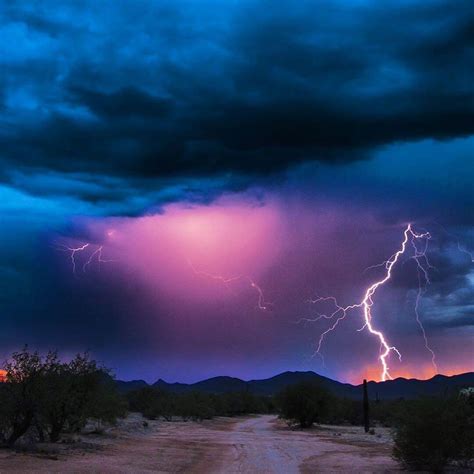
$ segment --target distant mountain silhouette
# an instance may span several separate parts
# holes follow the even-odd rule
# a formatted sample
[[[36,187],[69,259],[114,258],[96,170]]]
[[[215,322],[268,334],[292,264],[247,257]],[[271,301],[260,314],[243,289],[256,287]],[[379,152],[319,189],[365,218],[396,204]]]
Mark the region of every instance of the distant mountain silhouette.
[[[240,379],[227,376],[220,376],[208,379],[192,384],[186,384],[176,383],[170,384],[160,379],[152,386],[179,393],[190,391],[197,391],[213,393],[219,393],[243,391],[247,390],[247,382]]]
[[[313,381],[328,389],[337,396],[355,399],[360,398],[362,393],[362,385],[353,385],[339,382],[310,371],[305,372],[285,372],[267,379],[244,381],[238,378],[223,376],[215,377],[191,384],[175,383],[168,383],[160,379],[151,386],[176,393],[195,391],[211,393],[218,393],[248,391],[260,395],[274,395],[287,386],[303,381]],[[474,386],[474,372],[451,376],[437,375],[428,380],[407,379],[399,378],[383,382],[368,382],[369,398],[374,399],[414,398],[425,395],[436,395],[451,392],[456,389],[468,386]],[[148,386],[144,380],[135,380],[129,382],[117,381],[119,391],[123,393]]]

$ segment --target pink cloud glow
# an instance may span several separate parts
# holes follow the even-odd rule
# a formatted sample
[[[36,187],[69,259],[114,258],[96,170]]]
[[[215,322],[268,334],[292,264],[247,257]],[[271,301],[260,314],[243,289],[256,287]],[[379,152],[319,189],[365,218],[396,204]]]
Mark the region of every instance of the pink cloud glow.
[[[243,376],[258,364],[262,375],[269,375],[280,370],[310,369],[344,380],[356,381],[363,377],[378,379],[376,369],[378,353],[377,341],[357,331],[362,325],[362,316],[354,312],[326,342],[323,348],[327,365],[323,367],[319,358],[309,358],[320,334],[326,327],[324,321],[305,326],[294,324],[300,317],[311,315],[312,307],[305,302],[315,295],[335,294],[344,302],[359,301],[363,291],[376,275],[377,269],[364,273],[366,267],[382,261],[398,248],[404,227],[381,224],[367,211],[349,207],[337,208],[320,203],[314,206],[268,198],[262,203],[243,196],[228,196],[210,205],[168,205],[162,213],[132,218],[111,218],[81,222],[91,242],[88,255],[75,254],[78,269],[82,269],[93,250],[101,246],[102,263],[95,260],[86,267],[87,272],[79,275],[82,280],[99,276],[103,285],[115,277],[120,280],[117,291],[124,286],[137,285],[141,300],[139,309],[125,303],[126,318],[132,330],[146,333],[149,345],[156,345],[162,352],[156,357],[188,359],[197,367],[200,360],[215,360],[215,366],[233,367],[234,375]],[[374,324],[386,332],[391,343],[401,347],[406,355],[402,362],[391,361],[394,376],[408,375],[422,377],[430,376],[428,360],[414,320],[404,301],[407,289],[397,290],[397,280],[415,270],[404,264],[396,269],[395,288],[390,285],[381,291],[374,306]],[[440,367],[450,368],[453,364],[448,345],[439,337],[434,343],[440,355]],[[261,288],[264,301],[274,303],[263,312],[259,293],[251,281]],[[67,246],[78,247],[89,241],[65,239]],[[468,359],[464,354],[459,365],[470,371]],[[400,325],[410,337],[397,335]],[[217,375],[198,368],[194,373]],[[63,264],[71,266],[67,257]]]

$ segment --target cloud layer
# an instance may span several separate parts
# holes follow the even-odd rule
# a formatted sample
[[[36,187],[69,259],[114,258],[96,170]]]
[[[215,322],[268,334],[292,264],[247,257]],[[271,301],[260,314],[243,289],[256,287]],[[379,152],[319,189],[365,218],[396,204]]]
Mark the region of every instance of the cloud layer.
[[[357,314],[325,347],[327,368],[307,359],[324,324],[309,327],[293,324],[297,317],[314,314],[304,301],[315,294],[335,294],[348,302],[356,300],[373,274],[362,269],[387,258],[399,244],[400,231],[408,221],[430,231],[431,282],[419,308],[444,372],[466,370],[472,350],[473,304],[474,206],[472,152],[474,145],[474,5],[472,0],[373,0],[231,1],[206,0],[62,1],[23,2],[11,0],[0,13],[0,187],[0,343],[6,352],[28,342],[42,349],[56,347],[66,351],[90,349],[126,377],[192,379],[225,373],[248,377],[272,375],[281,369],[315,369],[340,378],[372,376],[373,341],[356,332],[360,322]],[[411,376],[432,373],[412,311],[418,282],[412,260],[406,260],[377,302],[377,319],[406,353]],[[275,307],[269,316],[255,312],[255,289],[241,282],[229,288],[198,277],[186,261],[190,257],[201,270],[229,275],[251,273]],[[104,258],[115,261],[101,266],[96,258],[83,273],[84,255],[78,257],[80,276],[71,275],[69,254],[60,245],[87,243],[94,252],[104,244]]]
[[[471,0],[386,2],[331,1],[273,2],[160,1],[63,3],[49,0],[39,3],[10,2],[2,14],[2,68],[0,121],[2,125],[0,164],[5,178],[12,181],[11,168],[26,174],[59,173],[83,199],[116,199],[106,183],[126,176],[133,191],[168,187],[164,180],[227,175],[226,186],[240,186],[251,177],[273,174],[299,163],[313,160],[339,164],[370,158],[379,147],[392,143],[432,138],[445,140],[474,133],[473,25],[474,13]]]

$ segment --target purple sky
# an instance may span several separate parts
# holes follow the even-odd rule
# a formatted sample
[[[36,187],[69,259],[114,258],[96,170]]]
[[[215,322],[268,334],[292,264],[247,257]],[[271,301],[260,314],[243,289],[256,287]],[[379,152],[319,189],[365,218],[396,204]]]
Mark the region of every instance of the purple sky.
[[[329,303],[313,304],[309,300],[318,296],[335,296],[342,307],[360,302],[367,287],[384,276],[385,267],[366,268],[384,261],[400,248],[406,223],[383,223],[365,207],[303,201],[297,197],[285,200],[270,194],[256,199],[248,195],[238,194],[224,197],[209,205],[172,205],[165,207],[162,213],[133,218],[109,218],[79,221],[82,235],[79,239],[56,236],[52,239],[59,250],[53,258],[71,290],[83,292],[106,287],[116,301],[121,337],[116,343],[123,345],[126,356],[118,364],[115,358],[106,362],[117,364],[118,373],[123,376],[152,378],[156,374],[168,380],[191,381],[224,373],[247,378],[268,376],[287,369],[312,370],[346,381],[358,381],[364,376],[380,379],[379,340],[366,330],[358,331],[363,325],[363,311],[356,308],[324,340],[319,354],[315,353],[321,333],[330,327],[338,316],[311,321],[319,314],[331,315],[335,308]],[[374,296],[373,327],[383,332],[389,344],[397,347],[403,355],[401,363],[393,351],[387,360],[392,376],[428,377],[436,373],[415,317],[414,308],[418,287],[416,262],[409,246],[393,269],[393,277]],[[429,346],[435,352],[438,371],[448,374],[472,369],[472,342],[469,335],[455,330],[448,334],[436,326],[432,308],[437,295],[438,265],[465,264],[465,254],[449,246],[442,248],[439,239],[433,238],[428,243],[429,262],[421,261],[434,280],[420,302],[420,317],[425,323]],[[72,272],[71,251],[63,248],[81,248],[85,242],[90,246],[74,254],[76,274]],[[425,239],[417,243],[420,252],[424,249]],[[421,222],[417,231],[422,232],[424,228]],[[451,351],[455,340],[457,351]],[[133,366],[138,357],[139,367]],[[91,263],[84,266],[92,255]]]
[[[286,370],[312,370],[340,380],[360,381],[363,376],[380,379],[379,338],[366,329],[361,308],[353,310],[322,343],[320,354],[315,354],[321,334],[339,317],[327,302],[309,303],[311,297],[334,295],[342,306],[360,304],[367,289],[384,275],[383,263],[399,249],[407,223],[431,236],[424,260],[423,238],[398,261],[391,278],[372,298],[372,323],[403,356],[400,362],[393,349],[387,357],[391,375],[430,377],[435,370],[420,327],[421,321],[439,372],[447,374],[474,370],[474,103],[473,0],[316,0],[240,1],[192,0],[80,1],[43,0],[39,2],[9,2],[0,12],[0,135],[0,357],[27,344],[42,351],[58,349],[65,357],[86,349],[125,379],[192,381],[219,374],[248,378],[267,377]],[[418,267],[415,255],[424,266],[430,281],[419,295]],[[418,294],[419,321],[415,314]]]

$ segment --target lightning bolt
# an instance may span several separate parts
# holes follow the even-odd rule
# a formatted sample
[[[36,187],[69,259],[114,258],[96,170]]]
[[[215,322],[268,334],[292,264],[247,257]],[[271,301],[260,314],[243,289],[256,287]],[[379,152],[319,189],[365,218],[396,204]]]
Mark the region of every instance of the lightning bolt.
[[[59,245],[58,248],[59,250],[67,252],[70,252],[70,258],[72,267],[72,271],[75,276],[77,276],[76,271],[76,253],[85,251],[90,245],[89,243],[86,243],[81,246],[77,247],[72,247],[65,245]]]
[[[227,286],[230,283],[242,279],[242,275],[240,275],[232,277],[226,277],[219,275],[213,274],[205,271],[199,270],[194,266],[190,260],[187,260],[188,264],[196,275],[204,276],[204,277],[222,282],[224,284]]]
[[[69,254],[69,258],[71,262],[72,272],[76,278],[77,276],[77,269],[78,263],[76,259],[76,254],[80,253],[84,253],[93,246],[89,243],[85,243],[76,247],[72,247],[64,244],[60,244],[57,246],[58,250],[70,253]],[[95,257],[100,269],[100,264],[103,263],[114,262],[115,260],[103,258],[103,245],[99,245],[89,256],[85,262],[82,266],[82,271],[85,273],[94,260]]]
[[[431,238],[429,232],[424,234],[420,234],[421,238],[425,237],[424,242],[424,247],[421,252],[416,245],[415,239],[412,239],[412,245],[414,249],[414,254],[412,258],[415,260],[417,267],[418,288],[414,308],[415,318],[423,337],[425,347],[431,356],[431,361],[435,371],[435,373],[438,373],[438,369],[436,361],[436,357],[435,353],[429,344],[425,329],[419,314],[419,306],[422,298],[426,291],[427,287],[431,282],[429,276],[428,269],[434,268],[430,263],[427,256],[428,243]],[[422,263],[423,259],[426,266],[426,268]]]
[[[214,274],[204,271],[196,269],[192,262],[188,260],[189,265],[195,274],[201,276],[214,280],[218,281],[222,283],[227,287],[230,283],[238,281],[244,281],[248,282],[249,287],[256,292],[257,296],[257,305],[258,309],[263,311],[268,310],[273,306],[273,304],[265,300],[264,294],[261,288],[253,279],[248,276],[244,275],[240,275],[229,277],[221,276],[223,275]]]
[[[263,291],[260,286],[256,283],[249,277],[245,277],[248,281],[250,285],[250,287],[256,291],[258,295],[258,299],[257,303],[260,310],[265,310],[269,309],[272,305],[272,303],[265,301],[265,297],[264,296]]]
[[[329,333],[335,330],[341,321],[345,319],[350,310],[361,309],[364,323],[358,331],[366,329],[379,340],[380,348],[378,358],[382,368],[380,376],[381,380],[392,379],[388,364],[388,359],[391,353],[395,353],[401,362],[402,358],[400,351],[395,346],[390,344],[383,332],[375,327],[372,321],[372,308],[374,304],[374,298],[379,288],[385,285],[392,277],[393,269],[407,251],[410,241],[414,252],[413,258],[416,262],[419,282],[419,288],[415,304],[415,316],[423,336],[426,349],[430,352],[433,364],[436,370],[435,354],[429,345],[425,331],[418,312],[419,303],[430,281],[427,268],[432,268],[427,257],[428,242],[431,237],[429,232],[418,233],[413,230],[412,225],[408,224],[403,233],[404,237],[398,250],[387,260],[370,268],[381,267],[385,269],[384,276],[370,285],[366,290],[361,301],[345,306],[340,305],[334,296],[320,297],[310,300],[310,303],[331,302],[335,309],[329,314],[317,314],[316,318],[303,318],[307,321],[317,321],[323,319],[334,320],[330,327],[323,332],[319,338],[316,353],[324,360],[321,351],[324,340]],[[421,251],[417,245],[420,241],[425,243]],[[424,286],[422,282],[422,275],[424,280]]]
[[[472,264],[473,262],[474,264],[474,253],[466,249],[461,243],[459,239],[456,235],[449,231],[442,225],[438,222],[434,222],[445,232],[446,235],[453,238],[456,243],[458,251],[466,255],[470,258]]]
[[[99,265],[99,270],[100,268],[101,263],[107,263],[116,261],[117,260],[109,259],[104,259],[102,255],[103,249],[103,245],[100,245],[90,256],[83,266],[83,272],[85,273],[95,257]]]
[[[463,253],[468,255],[470,258],[472,263],[474,263],[474,253],[473,253],[462,247],[460,243],[458,242],[457,241],[457,246],[459,251]]]

